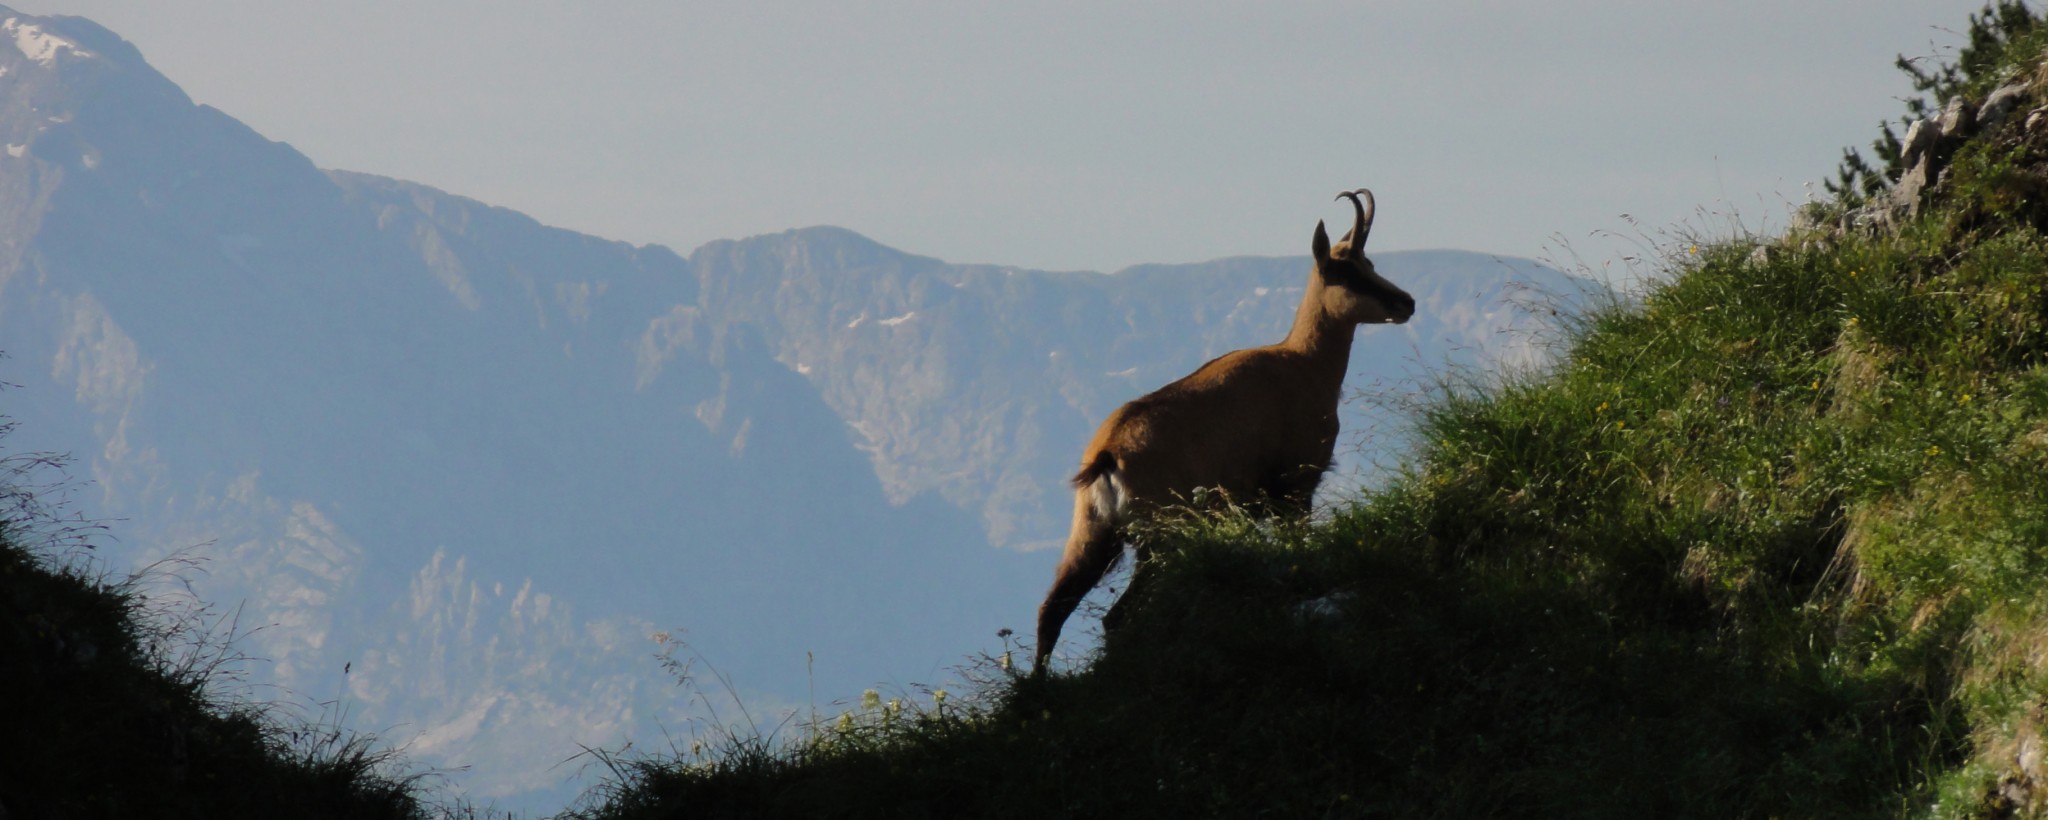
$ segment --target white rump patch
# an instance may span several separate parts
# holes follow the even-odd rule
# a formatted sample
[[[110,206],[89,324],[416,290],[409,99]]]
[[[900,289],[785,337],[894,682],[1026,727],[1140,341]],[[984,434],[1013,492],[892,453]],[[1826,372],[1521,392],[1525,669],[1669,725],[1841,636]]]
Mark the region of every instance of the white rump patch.
[[[1128,491],[1119,470],[1111,469],[1097,478],[1088,487],[1092,506],[1097,519],[1115,524],[1124,521],[1128,514],[1130,499]]]

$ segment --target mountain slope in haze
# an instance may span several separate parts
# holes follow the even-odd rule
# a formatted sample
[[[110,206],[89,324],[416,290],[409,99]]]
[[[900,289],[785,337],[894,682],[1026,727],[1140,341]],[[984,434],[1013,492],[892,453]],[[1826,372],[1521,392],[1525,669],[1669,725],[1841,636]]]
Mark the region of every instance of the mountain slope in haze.
[[[271,659],[274,681],[307,697],[347,696],[367,725],[414,727],[424,758],[437,765],[478,765],[483,794],[529,788],[582,744],[651,735],[665,709],[677,725],[692,711],[650,660],[654,627],[687,629],[690,643],[743,685],[792,701],[811,683],[837,697],[893,674],[932,675],[1000,627],[988,602],[1029,574],[1024,557],[989,549],[968,516],[935,501],[889,505],[867,462],[814,391],[743,333],[693,338],[657,378],[638,374],[633,345],[668,305],[691,302],[697,283],[681,256],[545,228],[515,214],[411,187],[319,171],[301,156],[186,98],[111,34],[83,20],[0,14],[67,46],[48,60],[0,47],[6,155],[0,157],[0,242],[13,256],[0,278],[0,342],[15,360],[9,404],[33,447],[69,450],[96,485],[91,514],[126,519],[118,533],[137,565],[177,552],[206,560],[200,590],[210,601],[245,601],[252,653]]]
[[[522,215],[407,182],[317,168],[304,156],[187,97],[114,34],[84,19],[0,12],[0,145],[0,342],[20,446],[74,453],[89,515],[118,519],[111,557],[138,565],[176,555],[201,562],[200,595],[241,609],[258,677],[300,697],[343,700],[360,722],[404,742],[428,765],[474,768],[459,781],[476,794],[525,801],[569,776],[578,745],[614,745],[705,717],[653,660],[655,631],[673,630],[767,712],[940,679],[962,656],[995,646],[997,628],[1026,626],[1053,556],[990,547],[1049,542],[1064,524],[1060,485],[1090,427],[1111,408],[1229,348],[1276,340],[1292,312],[1306,260],[1232,260],[1101,275],[948,265],[827,227],[711,244],[686,256],[546,227]],[[1579,283],[1532,263],[1448,252],[1378,256],[1382,271],[1418,294],[1426,312],[1408,327],[1364,332],[1357,385],[1517,338],[1537,325],[1494,297],[1523,285],[1565,293]]]

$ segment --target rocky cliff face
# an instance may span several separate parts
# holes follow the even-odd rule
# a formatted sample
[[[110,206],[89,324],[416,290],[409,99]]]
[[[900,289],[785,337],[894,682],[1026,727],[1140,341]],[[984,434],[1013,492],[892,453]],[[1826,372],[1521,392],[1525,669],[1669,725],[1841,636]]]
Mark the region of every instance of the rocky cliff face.
[[[303,156],[188,98],[115,35],[83,19],[0,11],[0,345],[6,414],[22,423],[10,446],[72,452],[85,514],[116,520],[105,552],[118,568],[180,555],[202,568],[188,578],[204,598],[240,611],[256,679],[308,699],[339,699],[364,726],[394,729],[430,766],[475,766],[474,793],[560,806],[561,762],[583,745],[613,745],[703,716],[651,660],[656,629],[678,629],[759,705],[826,702],[882,681],[927,681],[1029,617],[1052,557],[989,546],[1034,547],[1059,538],[1066,511],[1062,481],[1089,430],[1108,410],[1228,349],[1278,339],[1297,300],[1306,259],[1239,259],[1098,275],[945,264],[828,227],[712,244],[685,256],[545,227],[520,214],[394,179],[318,169]],[[1501,299],[1523,284],[1575,293],[1580,283],[1529,262],[1447,252],[1379,255],[1379,268],[1422,300],[1417,323],[1362,332],[1356,368],[1361,388],[1485,349],[1520,356],[1514,338],[1540,324]]]

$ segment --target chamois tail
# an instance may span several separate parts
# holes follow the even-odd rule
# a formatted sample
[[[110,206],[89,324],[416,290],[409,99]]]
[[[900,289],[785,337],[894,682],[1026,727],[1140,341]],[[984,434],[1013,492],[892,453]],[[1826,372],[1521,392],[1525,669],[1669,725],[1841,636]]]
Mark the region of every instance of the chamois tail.
[[[1093,483],[1101,476],[1115,469],[1117,465],[1114,455],[1106,449],[1098,452],[1095,457],[1070,479],[1070,484],[1076,489],[1082,489]]]

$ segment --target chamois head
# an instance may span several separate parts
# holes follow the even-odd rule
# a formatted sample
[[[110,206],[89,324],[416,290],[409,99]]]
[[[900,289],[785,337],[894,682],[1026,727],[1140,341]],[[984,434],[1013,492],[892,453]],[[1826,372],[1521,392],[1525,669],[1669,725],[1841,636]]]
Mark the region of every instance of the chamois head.
[[[1355,324],[1404,323],[1414,314],[1414,298],[1377,274],[1371,261],[1364,256],[1363,248],[1371,227],[1375,210],[1373,196],[1368,189],[1339,193],[1338,199],[1350,198],[1356,214],[1353,228],[1333,248],[1323,224],[1319,220],[1313,239],[1313,250],[1321,311],[1330,318]]]

